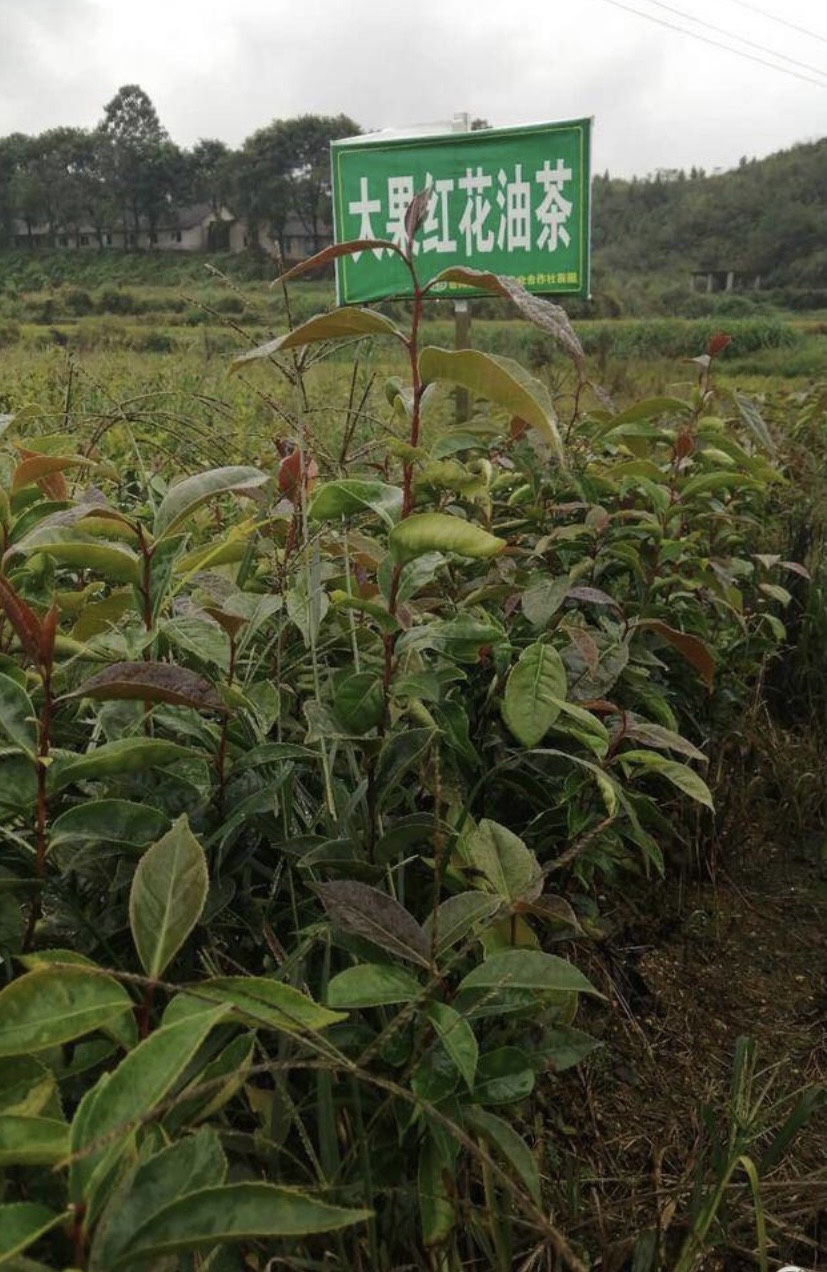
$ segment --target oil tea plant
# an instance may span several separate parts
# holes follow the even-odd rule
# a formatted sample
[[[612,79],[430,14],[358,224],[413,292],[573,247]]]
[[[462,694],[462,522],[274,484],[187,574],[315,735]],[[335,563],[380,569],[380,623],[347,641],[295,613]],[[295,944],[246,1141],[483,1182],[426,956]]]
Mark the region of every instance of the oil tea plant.
[[[554,1225],[554,1180],[529,1101],[597,1045],[577,1022],[580,1000],[599,991],[578,965],[599,924],[596,892],[669,869],[669,855],[713,804],[703,773],[716,744],[784,635],[785,578],[802,567],[756,550],[768,497],[783,479],[766,426],[750,401],[717,397],[713,369],[728,337],[716,336],[692,370],[698,384],[686,396],[642,401],[619,414],[588,377],[582,347],[564,312],[505,278],[455,268],[421,289],[416,278],[417,231],[429,204],[425,193],[410,204],[406,246],[367,240],[327,249],[304,268],[370,249],[397,253],[409,268],[416,293],[408,329],[367,308],[324,312],[235,362],[268,361],[294,384],[295,426],[276,463],[166,474],[123,422],[84,441],[67,417],[60,432],[42,432],[35,411],[5,419],[0,460],[0,840],[0,928],[5,986],[0,993],[0,1267],[86,1270],[461,1267],[508,1269],[538,1250],[581,1272],[590,1256]],[[410,375],[387,382],[387,443],[359,467],[343,452],[329,470],[301,416],[308,351],[368,336],[403,350]],[[571,358],[571,396],[555,404],[543,384],[507,358],[421,346],[422,311],[435,283],[466,282],[505,298]],[[442,428],[431,413],[444,384],[467,389],[478,405],[468,423]]]

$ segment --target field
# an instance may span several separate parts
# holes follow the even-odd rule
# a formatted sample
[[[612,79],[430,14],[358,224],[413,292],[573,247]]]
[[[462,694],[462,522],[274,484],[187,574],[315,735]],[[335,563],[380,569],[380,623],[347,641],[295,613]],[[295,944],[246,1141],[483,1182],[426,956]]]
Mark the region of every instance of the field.
[[[739,1272],[824,1266],[824,1058],[819,1030],[825,823],[825,315],[730,303],[731,313],[574,319],[496,294],[474,304],[470,351],[453,351],[454,321],[445,301],[338,317],[328,281],[271,286],[246,261],[6,259],[0,279],[0,952],[7,983],[0,995],[0,1262],[14,1272],[298,1268],[507,1272]]]

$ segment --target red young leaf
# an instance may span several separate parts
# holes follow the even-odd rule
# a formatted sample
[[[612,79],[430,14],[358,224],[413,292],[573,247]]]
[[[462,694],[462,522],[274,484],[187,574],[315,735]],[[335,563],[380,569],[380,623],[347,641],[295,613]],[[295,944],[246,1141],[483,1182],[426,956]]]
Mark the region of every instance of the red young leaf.
[[[397,244],[387,240],[360,239],[327,247],[304,261],[300,262],[281,275],[270,286],[274,286],[281,282],[287,281],[318,268],[342,256],[352,255],[373,249],[389,250],[404,257],[403,253]]]
[[[714,358],[726,348],[731,342],[731,336],[723,332],[717,332],[710,337],[707,347],[707,352],[710,358]]]
[[[714,685],[715,662],[709,648],[699,637],[674,629],[659,619],[643,619],[634,625],[636,629],[646,629],[654,631],[672,644],[699,673],[711,693]]]
[[[0,603],[14,630],[26,654],[38,664],[40,657],[41,624],[37,616],[29,606],[16,592],[12,586],[4,577],[0,576]]]
[[[39,644],[39,661],[46,668],[50,668],[53,660],[55,639],[60,611],[57,604],[54,600],[49,610],[42,621]]]

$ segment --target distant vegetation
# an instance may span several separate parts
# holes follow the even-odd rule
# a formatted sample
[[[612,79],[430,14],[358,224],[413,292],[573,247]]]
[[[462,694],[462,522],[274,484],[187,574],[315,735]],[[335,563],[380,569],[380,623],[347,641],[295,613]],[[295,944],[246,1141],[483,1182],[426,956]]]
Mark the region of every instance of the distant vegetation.
[[[827,308],[827,142],[826,138],[757,160],[744,157],[736,170],[708,175],[703,169],[661,171],[641,179],[619,180],[606,173],[593,178],[594,301],[566,303],[574,317],[664,314],[691,317],[751,317],[771,306],[809,311]],[[202,139],[189,151],[172,142],[147,94],[138,85],[126,85],[107,104],[100,124],[93,131],[62,126],[34,137],[16,134],[0,139],[0,248],[14,248],[35,225],[51,227],[57,245],[57,229],[85,226],[103,244],[105,227],[153,227],[166,206],[202,202],[216,209],[226,204],[249,224],[252,242],[259,230],[284,247],[286,227],[300,225],[307,236],[321,243],[330,221],[329,142],[361,131],[359,125],[344,114],[271,121],[234,149],[217,139]],[[3,279],[25,287],[47,286],[54,280],[104,284],[116,278],[131,283],[204,276],[201,261],[124,263],[122,255],[109,254],[105,265],[63,253],[62,263],[4,259]],[[760,291],[709,296],[689,291],[690,274],[697,270],[729,270],[760,279]],[[249,254],[229,267],[235,277],[271,276],[271,262]]]

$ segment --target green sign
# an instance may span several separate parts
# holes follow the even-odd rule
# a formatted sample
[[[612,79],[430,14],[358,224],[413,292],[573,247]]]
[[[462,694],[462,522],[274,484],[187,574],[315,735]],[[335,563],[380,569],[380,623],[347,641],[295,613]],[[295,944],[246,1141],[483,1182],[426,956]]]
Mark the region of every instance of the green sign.
[[[404,213],[415,193],[430,187],[432,191],[428,214],[414,241],[415,265],[421,286],[448,267],[464,266],[514,276],[531,292],[589,296],[590,174],[590,120],[513,128],[374,141],[358,139],[331,143],[335,242],[381,238],[405,247]],[[411,278],[403,262],[392,251],[377,248],[336,260],[337,297],[341,305],[412,294]],[[459,284],[436,284],[433,293],[459,298],[481,293]]]

